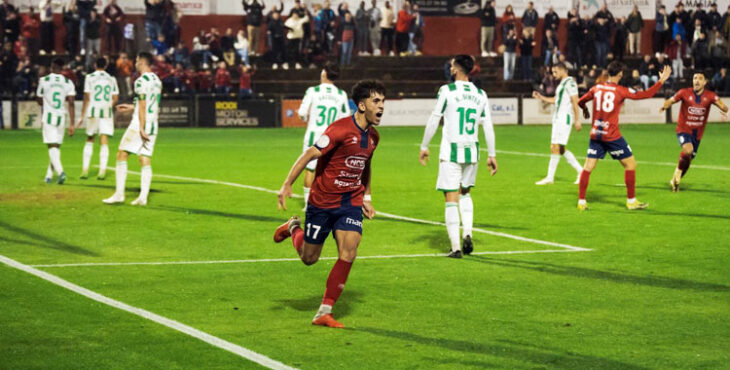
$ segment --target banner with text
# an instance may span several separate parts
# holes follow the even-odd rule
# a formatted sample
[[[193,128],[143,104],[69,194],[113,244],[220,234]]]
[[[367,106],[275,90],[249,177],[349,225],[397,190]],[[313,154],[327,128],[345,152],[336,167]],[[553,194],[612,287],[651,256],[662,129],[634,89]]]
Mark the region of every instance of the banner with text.
[[[438,16],[476,16],[479,14],[480,6],[479,1],[475,2],[471,0],[414,0],[413,2],[419,6],[420,11],[423,15]]]
[[[508,1],[496,1],[496,15],[498,19],[502,16],[508,4],[511,5],[516,18],[520,20],[531,1],[540,18],[543,18],[551,7],[561,18],[565,18],[568,12],[573,6],[573,0],[533,1],[535,0],[512,0]]]
[[[579,6],[580,14],[583,16],[587,15],[592,16],[602,7],[604,3],[615,18],[622,17],[626,17],[632,12],[635,5],[636,5],[644,20],[653,20],[656,14],[657,4],[656,0],[607,0],[603,1],[595,0],[580,0]]]
[[[436,99],[402,99],[398,100],[389,100],[386,102],[385,111],[381,121],[381,126],[425,126],[430,117],[436,103]],[[490,103],[491,113],[494,124],[517,124],[518,118],[518,98],[490,98]]]
[[[666,118],[664,113],[659,113],[659,109],[665,100],[655,98],[654,99],[638,100],[625,100],[620,115],[620,124],[643,123],[651,123],[662,124],[666,122]],[[529,98],[523,99],[523,124],[552,124],[553,105],[544,103],[536,99]],[[581,121],[584,125],[590,125],[591,119],[585,119],[581,117]]]

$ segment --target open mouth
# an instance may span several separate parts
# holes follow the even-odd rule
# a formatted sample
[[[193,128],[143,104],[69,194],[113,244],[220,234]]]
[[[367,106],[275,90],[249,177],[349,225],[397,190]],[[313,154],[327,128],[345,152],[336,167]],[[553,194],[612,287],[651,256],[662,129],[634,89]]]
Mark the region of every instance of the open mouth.
[[[381,118],[383,114],[383,112],[377,112],[376,115],[376,117]]]

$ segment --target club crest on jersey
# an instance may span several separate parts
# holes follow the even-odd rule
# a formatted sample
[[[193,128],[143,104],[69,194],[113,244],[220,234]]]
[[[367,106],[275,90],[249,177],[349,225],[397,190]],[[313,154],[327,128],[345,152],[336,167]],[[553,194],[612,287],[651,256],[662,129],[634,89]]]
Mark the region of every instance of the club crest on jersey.
[[[367,158],[362,157],[358,156],[350,156],[346,158],[345,163],[346,166],[353,169],[362,170],[365,168],[365,163],[366,165]]]
[[[353,136],[352,139],[352,144],[357,144],[358,141],[356,136]]]

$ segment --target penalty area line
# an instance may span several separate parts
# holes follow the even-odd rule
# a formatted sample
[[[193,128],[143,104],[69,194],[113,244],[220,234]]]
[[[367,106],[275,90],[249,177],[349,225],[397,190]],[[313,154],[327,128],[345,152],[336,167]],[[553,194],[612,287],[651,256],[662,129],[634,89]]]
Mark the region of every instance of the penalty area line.
[[[59,277],[37,269],[31,266],[26,265],[0,254],[0,262],[10,267],[27,273],[95,301],[121,310],[151,321],[190,336],[214,346],[271,369],[295,369],[291,367],[265,356],[192,327],[171,319],[156,314],[152,312],[123,303],[72,283]]]

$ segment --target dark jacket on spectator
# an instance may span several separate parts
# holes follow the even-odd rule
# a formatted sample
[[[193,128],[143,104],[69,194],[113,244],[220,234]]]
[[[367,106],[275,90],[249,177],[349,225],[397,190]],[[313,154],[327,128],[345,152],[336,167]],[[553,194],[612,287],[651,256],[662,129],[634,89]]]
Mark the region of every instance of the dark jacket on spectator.
[[[640,12],[635,13],[637,14],[630,14],[626,20],[626,24],[625,22],[626,27],[630,33],[636,33],[640,32],[643,27],[643,17],[642,17]]]
[[[554,32],[550,38],[548,38],[546,34],[542,39],[541,47],[542,49],[542,55],[545,56],[548,51],[552,51],[555,47],[559,47],[559,41],[555,33]]]
[[[271,19],[267,24],[267,30],[270,34],[272,38],[284,38],[286,34],[286,28],[281,18],[277,20]]]
[[[247,14],[247,24],[252,26],[257,27],[261,26],[263,19],[263,12],[264,6],[257,1],[252,2],[254,3],[248,4],[245,0],[242,2],[245,11]]]
[[[156,22],[161,24],[164,18],[165,14],[165,5],[163,1],[157,4],[151,4],[148,0],[144,0],[146,10],[145,15],[145,20],[147,21]]]
[[[552,11],[545,14],[544,21],[544,28],[547,29],[552,29],[553,31],[557,31],[559,26],[560,20],[559,16],[556,12]]]
[[[533,45],[534,39],[531,37],[524,37],[519,40],[519,47],[521,56],[532,56],[534,47]]]
[[[656,68],[656,65],[654,60],[650,60],[648,63],[644,61],[640,64],[639,69],[640,75],[645,76],[658,76],[658,72]]]
[[[536,10],[534,9],[530,10],[526,9],[522,17],[522,23],[523,27],[536,27],[538,23],[538,14]]]
[[[100,38],[100,34],[101,22],[99,18],[97,18],[91,22],[91,19],[87,25],[86,33],[87,31],[87,38],[94,40],[98,39]]]
[[[89,19],[90,17],[91,10],[95,7],[96,3],[96,1],[92,0],[77,0],[76,2],[79,15],[81,19]]]
[[[505,51],[507,52],[516,53],[517,41],[516,37],[507,37],[503,42],[505,46]]]
[[[723,27],[723,20],[721,15],[716,11],[710,11],[707,15],[708,22],[710,31],[714,28],[718,30],[722,31]]]
[[[480,13],[481,27],[495,27],[496,23],[496,13],[495,9],[490,6],[492,5],[487,4]]]

